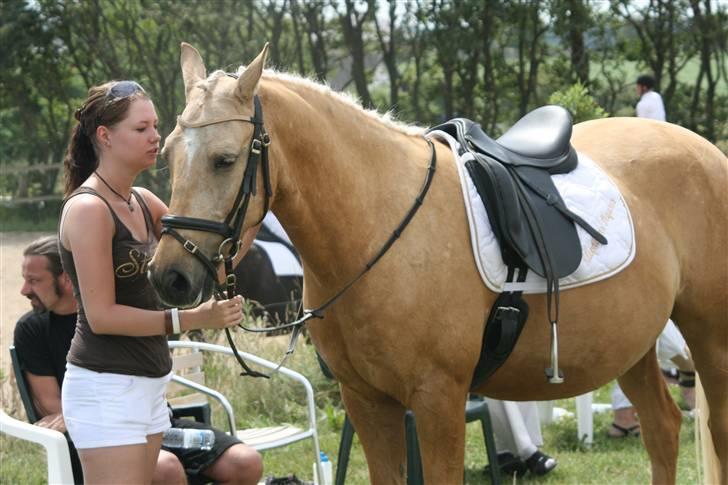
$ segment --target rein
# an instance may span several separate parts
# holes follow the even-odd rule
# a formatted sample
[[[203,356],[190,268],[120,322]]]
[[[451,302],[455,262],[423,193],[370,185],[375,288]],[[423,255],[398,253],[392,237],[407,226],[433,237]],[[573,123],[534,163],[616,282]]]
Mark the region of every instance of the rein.
[[[196,122],[188,122],[178,117],[178,123],[184,128],[196,128],[225,122],[236,121],[251,123],[255,126],[247,164],[241,185],[230,213],[223,223],[210,220],[171,215],[163,216],[161,220],[163,226],[162,235],[169,234],[181,243],[184,248],[204,265],[213,279],[216,297],[221,298],[226,294],[228,299],[235,297],[236,278],[233,271],[232,262],[239,248],[241,232],[251,195],[256,196],[256,183],[257,165],[260,160],[265,190],[263,218],[269,209],[269,200],[272,194],[268,153],[268,148],[271,142],[263,123],[262,107],[259,98],[255,95],[254,100],[255,112],[253,118],[241,115]],[[295,321],[268,328],[251,328],[238,324],[243,330],[253,333],[264,333],[293,328],[289,346],[282,360],[270,375],[253,370],[245,362],[239,354],[230,333],[229,328],[225,328],[227,340],[238,362],[244,370],[240,375],[245,376],[268,378],[280,368],[294,351],[296,342],[306,322],[312,318],[324,319],[323,312],[334,303],[375,265],[401,235],[422,204],[433,180],[436,169],[436,151],[432,140],[426,138],[432,154],[423,186],[413,204],[397,227],[375,255],[365,264],[364,268],[337,292],[322,304],[313,309],[303,309],[303,316]],[[224,239],[218,249],[218,253],[209,259],[192,241],[183,237],[176,229],[210,232],[222,235]],[[217,282],[217,266],[220,262],[224,263],[226,277],[224,287]],[[224,257],[223,250],[229,245],[228,255]],[[255,225],[262,223],[262,218]]]

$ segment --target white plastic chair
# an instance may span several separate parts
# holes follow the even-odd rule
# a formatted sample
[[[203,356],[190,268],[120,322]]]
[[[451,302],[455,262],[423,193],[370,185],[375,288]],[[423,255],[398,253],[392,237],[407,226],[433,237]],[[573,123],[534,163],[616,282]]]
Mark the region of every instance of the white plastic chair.
[[[38,443],[44,446],[47,453],[48,475],[48,484],[73,484],[74,482],[67,439],[63,434],[57,431],[37,426],[12,418],[0,409],[0,432],[13,436],[22,440]]]
[[[593,392],[589,392],[575,397],[575,405],[577,421],[577,436],[579,440],[583,440],[588,447],[593,444],[593,414],[610,410],[611,406],[597,403],[593,403]],[[547,424],[564,416],[571,414],[561,408],[555,408],[552,401],[539,401],[539,412],[542,424]]]
[[[319,476],[323,476],[321,467],[319,442],[316,425],[315,406],[313,389],[307,378],[299,373],[282,366],[278,371],[279,375],[297,382],[305,389],[308,415],[308,429],[303,429],[289,425],[238,430],[236,428],[233,408],[223,394],[213,389],[175,374],[171,377],[173,381],[193,389],[218,401],[227,414],[229,433],[233,434],[246,444],[259,451],[285,446],[306,439],[311,439],[314,445],[315,461],[319,471]],[[233,351],[228,347],[206,343],[187,341],[169,341],[169,348],[174,349],[184,348],[219,353],[234,356]],[[278,365],[255,355],[238,350],[238,352],[243,359],[271,370],[276,369]]]

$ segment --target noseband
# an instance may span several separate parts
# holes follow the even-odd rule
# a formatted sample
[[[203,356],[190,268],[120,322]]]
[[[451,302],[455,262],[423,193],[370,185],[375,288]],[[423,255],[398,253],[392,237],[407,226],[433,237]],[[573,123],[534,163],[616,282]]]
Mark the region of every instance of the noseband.
[[[255,196],[257,189],[257,168],[260,161],[264,186],[264,209],[260,220],[255,225],[260,224],[268,210],[272,191],[270,181],[268,150],[271,141],[265,129],[261,104],[258,96],[254,96],[254,117],[239,115],[195,122],[188,122],[179,117],[178,124],[184,128],[197,128],[226,122],[239,121],[253,124],[254,130],[250,146],[248,158],[242,182],[230,212],[222,223],[216,221],[168,214],[161,218],[162,229],[161,235],[170,235],[182,244],[183,248],[199,260],[207,270],[215,285],[216,297],[223,297],[227,292],[227,299],[235,297],[236,278],[232,264],[240,245],[240,238],[251,196]],[[196,244],[179,233],[177,229],[207,232],[221,235],[223,239],[216,254],[210,257],[203,253]],[[225,328],[228,340],[240,364],[246,371],[242,374],[260,377],[268,376],[250,369],[238,354],[228,328]],[[217,268],[220,262],[224,262],[226,278],[224,288],[218,283]]]

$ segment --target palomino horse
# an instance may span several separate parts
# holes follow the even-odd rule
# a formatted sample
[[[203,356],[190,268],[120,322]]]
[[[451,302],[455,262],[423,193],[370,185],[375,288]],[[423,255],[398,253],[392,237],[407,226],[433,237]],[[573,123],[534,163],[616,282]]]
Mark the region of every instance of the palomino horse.
[[[562,385],[549,384],[543,374],[549,362],[550,333],[543,294],[526,296],[532,314],[510,359],[476,391],[495,398],[514,400],[548,400],[577,395],[604,385],[616,377],[640,414],[644,442],[651,459],[653,482],[674,483],[681,416],[666,389],[655,356],[655,341],[669,316],[678,323],[690,347],[710,405],[710,427],[724,482],[728,476],[728,233],[728,162],[718,149],[694,133],[671,124],[624,118],[586,122],[575,127],[572,144],[601,165],[619,185],[636,225],[637,256],[628,267],[611,279],[561,292],[560,363],[566,378]],[[300,252],[304,269],[304,307],[316,307],[343,288],[374,255],[401,221],[421,189],[433,153],[420,128],[402,125],[370,111],[321,85],[291,76],[263,71],[267,47],[237,78],[217,71],[208,76],[198,51],[183,43],[181,63],[188,104],[163,148],[172,176],[171,214],[220,222],[233,211],[252,143],[252,158],[259,150],[260,123],[251,123],[256,92],[264,113],[264,128],[270,136],[270,205]],[[308,326],[313,342],[340,382],[343,401],[363,444],[373,484],[403,483],[405,455],[403,416],[407,408],[415,411],[426,482],[440,484],[462,482],[464,450],[464,406],[481,343],[486,315],[497,296],[483,285],[473,261],[456,166],[449,148],[436,142],[437,171],[425,201],[404,232],[377,264],[325,311],[324,319],[309,320]],[[193,240],[197,251],[211,256],[222,252],[220,234],[178,228],[188,249],[171,237],[163,237],[150,267],[150,277],[164,302],[182,307],[211,296],[209,269],[190,254]],[[257,177],[257,195],[250,199],[242,230],[257,224],[266,210],[264,177]]]

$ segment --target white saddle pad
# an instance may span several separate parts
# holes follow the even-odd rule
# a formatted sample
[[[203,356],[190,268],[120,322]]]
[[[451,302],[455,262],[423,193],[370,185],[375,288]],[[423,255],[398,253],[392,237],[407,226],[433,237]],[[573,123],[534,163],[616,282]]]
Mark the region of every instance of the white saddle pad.
[[[578,167],[569,173],[553,175],[554,183],[568,208],[581,217],[608,239],[608,245],[601,245],[580,227],[576,226],[582,249],[582,261],[574,273],[559,280],[560,289],[569,289],[605,279],[616,274],[628,266],[634,258],[636,250],[633,224],[629,210],[617,186],[595,162],[580,152]],[[526,293],[544,293],[546,289],[546,280],[529,270],[525,283],[506,283],[507,268],[502,259],[500,248],[489,221],[485,207],[464,165],[474,157],[468,153],[458,157],[459,144],[453,137],[441,131],[433,131],[428,136],[446,141],[453,150],[460,178],[465,207],[469,222],[473,252],[478,270],[486,286],[494,292],[519,291]]]

